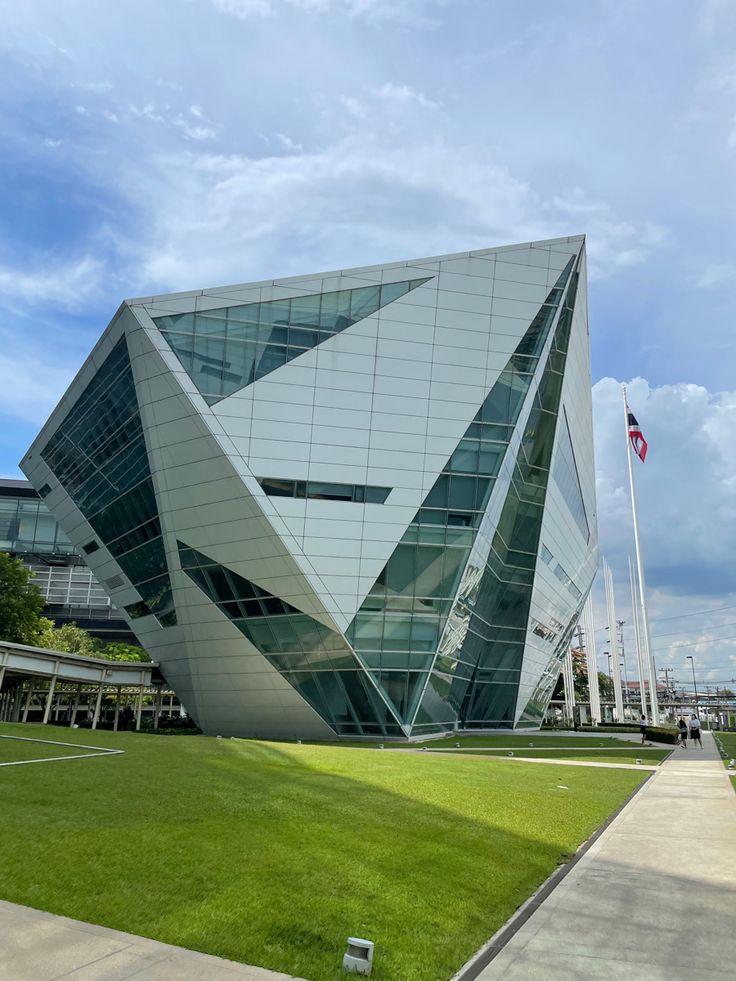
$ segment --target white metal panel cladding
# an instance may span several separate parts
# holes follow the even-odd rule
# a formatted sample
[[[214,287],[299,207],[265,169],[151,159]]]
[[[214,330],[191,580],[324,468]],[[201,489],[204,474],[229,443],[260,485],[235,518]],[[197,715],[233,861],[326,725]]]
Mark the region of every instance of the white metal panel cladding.
[[[22,463],[34,486],[50,485],[47,502],[75,546],[95,535],[102,545],[88,560],[97,577],[117,584],[112,596],[205,731],[257,736],[406,735],[464,726],[536,726],[546,706],[569,632],[591,583],[597,559],[584,241],[576,237],[126,302]],[[80,493],[76,454],[84,448],[100,494]],[[92,435],[73,430],[72,421],[92,408],[100,422]],[[143,434],[147,466],[126,447]],[[133,388],[116,381],[128,358]],[[126,527],[109,533],[111,514]],[[151,490],[138,495],[136,477]]]

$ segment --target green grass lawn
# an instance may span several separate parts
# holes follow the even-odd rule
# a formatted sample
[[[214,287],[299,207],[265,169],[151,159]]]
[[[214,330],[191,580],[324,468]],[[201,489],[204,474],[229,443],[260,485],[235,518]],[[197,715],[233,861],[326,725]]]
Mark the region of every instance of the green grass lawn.
[[[736,732],[727,732],[719,731],[715,734],[721,742],[728,755],[727,764],[730,759],[736,758]]]
[[[398,750],[417,747],[438,748],[454,747],[456,743],[460,743],[461,747],[527,747],[531,744],[536,747],[610,747],[631,746],[630,742],[617,737],[605,736],[547,734],[534,732],[521,735],[516,733],[500,734],[472,734],[456,733],[445,737],[408,742],[404,741],[389,742],[365,741],[361,742],[345,741],[326,743],[322,742],[310,743],[319,746],[347,746],[357,748],[375,748],[382,744],[385,749]]]
[[[0,763],[76,755],[85,752],[84,750],[45,743],[28,742],[17,739],[11,739],[1,738],[0,743]],[[0,733],[5,732],[5,728],[0,727]]]
[[[407,754],[361,751],[348,748],[86,731],[2,724],[0,733],[23,733],[126,750],[123,755],[0,770],[3,833],[0,837],[0,898],[318,981],[336,981],[347,935],[364,936],[376,942],[375,981],[440,981],[449,977],[639,784],[645,775],[633,771],[559,767],[427,753]]]
[[[554,749],[540,748],[521,748],[513,750],[515,758],[539,758],[566,759],[590,762],[604,762],[636,764],[636,759],[642,759],[646,764],[659,763],[669,755],[670,750],[661,750],[644,747],[622,748],[595,750],[591,748],[587,749],[570,749],[566,747]],[[507,752],[503,750],[472,748],[464,752],[474,755],[490,757],[507,756]],[[453,750],[442,749],[438,751],[449,755]]]

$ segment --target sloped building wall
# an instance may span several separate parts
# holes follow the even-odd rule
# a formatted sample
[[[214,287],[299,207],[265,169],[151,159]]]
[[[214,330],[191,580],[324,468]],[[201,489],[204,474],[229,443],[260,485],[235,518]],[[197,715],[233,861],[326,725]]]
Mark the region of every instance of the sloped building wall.
[[[571,238],[125,302],[21,465],[76,546],[94,545],[87,561],[200,725],[210,732],[270,737],[401,736],[461,727],[537,726],[595,571],[597,558],[584,238]]]

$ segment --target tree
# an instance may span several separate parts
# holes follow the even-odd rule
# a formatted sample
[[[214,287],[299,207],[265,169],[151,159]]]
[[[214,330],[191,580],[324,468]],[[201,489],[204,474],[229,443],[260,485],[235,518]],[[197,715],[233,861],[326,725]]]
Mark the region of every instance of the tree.
[[[41,618],[40,622],[41,626],[37,642],[38,646],[51,650],[88,656],[95,656],[95,642],[88,632],[71,622],[56,628],[52,621],[46,618]]]
[[[611,701],[614,697],[614,687],[613,682],[609,676],[603,672],[598,672],[599,688],[599,692],[602,699],[606,701]]]
[[[95,656],[114,661],[126,661],[149,662],[150,658],[144,649],[136,645],[129,644],[122,642],[105,642],[97,641],[95,644]]]
[[[13,643],[36,644],[39,631],[39,618],[45,603],[42,593],[32,581],[33,573],[20,559],[13,558],[6,552],[0,552],[0,639]]]

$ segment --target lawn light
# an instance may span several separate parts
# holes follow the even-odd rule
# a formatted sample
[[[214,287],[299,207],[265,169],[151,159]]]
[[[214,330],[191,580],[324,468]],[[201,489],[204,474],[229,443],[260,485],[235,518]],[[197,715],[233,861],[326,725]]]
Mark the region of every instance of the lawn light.
[[[384,749],[385,747],[383,743],[381,743],[378,745],[378,749]]]
[[[460,744],[459,742],[455,742],[454,745],[455,748],[460,748]]]
[[[223,738],[222,735],[218,735],[215,737],[219,740]]]
[[[534,743],[533,742],[529,742],[529,747],[533,747],[534,745]]]
[[[372,941],[354,937],[349,937],[347,941],[347,949],[344,955],[342,964],[344,972],[365,975],[371,975],[374,951],[374,945]]]
[[[427,747],[426,746],[422,746],[421,749],[421,751],[425,752],[427,751]]]
[[[301,745],[303,740],[299,739],[297,740],[297,744]]]
[[[731,759],[728,765],[728,769],[732,769],[736,768],[736,761],[735,759]]]
[[[637,758],[636,761],[637,764],[640,765],[642,764],[642,760],[641,758]]]
[[[508,757],[513,757],[514,755],[515,754],[511,751],[510,751],[507,753]]]

